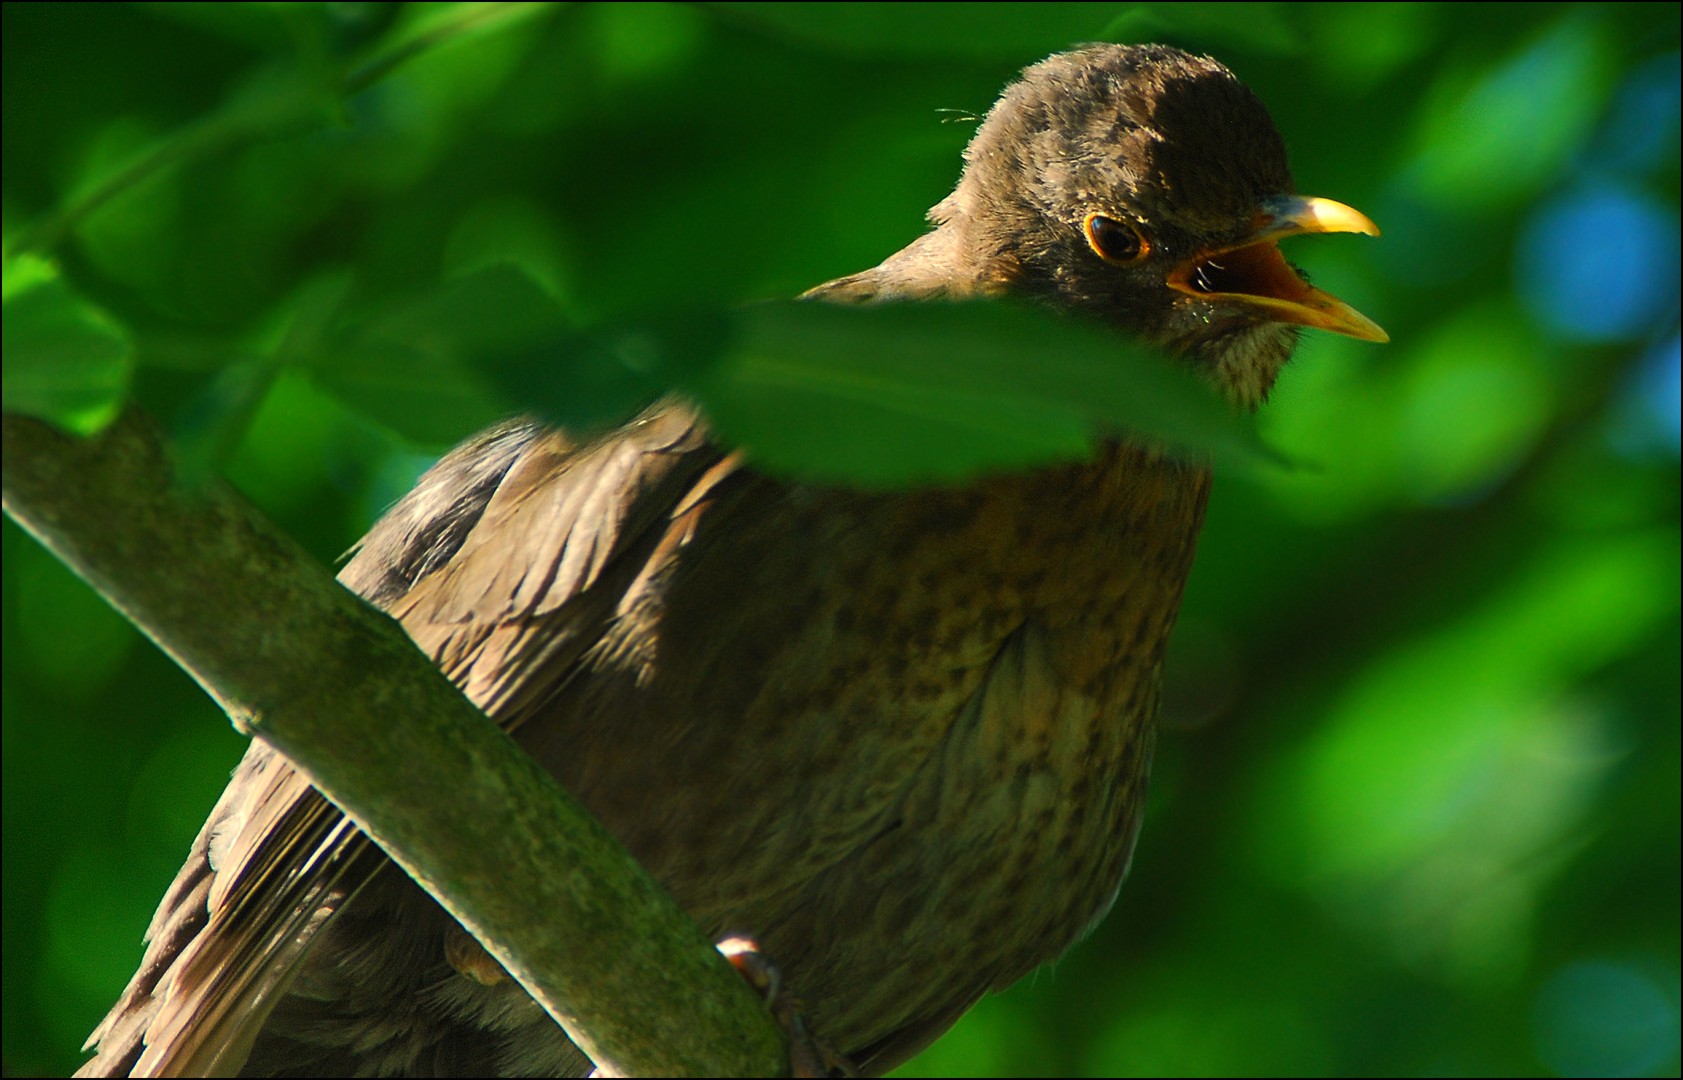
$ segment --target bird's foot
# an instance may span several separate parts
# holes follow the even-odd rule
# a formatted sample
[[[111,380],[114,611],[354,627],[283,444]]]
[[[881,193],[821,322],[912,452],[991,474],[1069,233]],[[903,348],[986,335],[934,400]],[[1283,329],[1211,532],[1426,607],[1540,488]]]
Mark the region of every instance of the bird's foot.
[[[784,989],[780,971],[751,938],[737,935],[724,938],[716,943],[717,948],[765,1003],[788,1040],[790,1075],[799,1078],[832,1077],[851,1077],[859,1074],[847,1060],[815,1038],[806,1026],[798,999]]]

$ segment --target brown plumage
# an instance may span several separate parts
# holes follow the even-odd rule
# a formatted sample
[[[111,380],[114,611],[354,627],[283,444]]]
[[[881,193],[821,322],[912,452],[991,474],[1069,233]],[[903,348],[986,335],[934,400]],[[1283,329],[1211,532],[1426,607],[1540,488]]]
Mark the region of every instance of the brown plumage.
[[[1163,654],[1192,558],[1210,480],[1204,469],[1117,441],[1096,446],[1090,461],[938,489],[868,494],[771,479],[713,440],[692,406],[669,399],[622,428],[587,442],[522,421],[484,432],[444,458],[365,537],[340,579],[400,619],[417,644],[608,826],[711,934],[752,933],[800,999],[817,1036],[868,1072],[881,1072],[923,1047],[976,1001],[1069,947],[1111,906],[1138,833]],[[930,213],[937,228],[876,268],[814,289],[818,299],[855,301],[1006,293],[1106,321],[1182,357],[1243,407],[1261,402],[1304,324],[1382,341],[1378,327],[1291,272],[1273,242],[1295,232],[1374,231],[1349,207],[1293,196],[1281,140],[1257,99],[1215,61],[1160,47],[1093,46],[1038,63],[1007,91],[972,140],[959,186]],[[155,917],[143,966],[94,1038],[86,1074],[564,1074],[588,1067],[557,1027],[465,935],[274,752],[252,745]]]

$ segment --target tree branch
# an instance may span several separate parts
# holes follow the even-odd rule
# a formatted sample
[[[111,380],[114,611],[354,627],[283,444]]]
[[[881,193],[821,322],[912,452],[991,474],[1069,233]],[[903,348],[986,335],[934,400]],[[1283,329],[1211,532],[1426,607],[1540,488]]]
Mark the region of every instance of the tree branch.
[[[0,417],[5,510],[152,638],[210,693],[240,729],[273,743],[481,942],[606,1073],[632,1075],[773,1075],[787,1068],[787,1053],[763,1006],[659,885],[526,754],[458,692],[412,644],[397,624],[337,585],[317,563],[225,487],[184,490],[153,426],[132,408],[100,436],[82,441],[22,415]]]

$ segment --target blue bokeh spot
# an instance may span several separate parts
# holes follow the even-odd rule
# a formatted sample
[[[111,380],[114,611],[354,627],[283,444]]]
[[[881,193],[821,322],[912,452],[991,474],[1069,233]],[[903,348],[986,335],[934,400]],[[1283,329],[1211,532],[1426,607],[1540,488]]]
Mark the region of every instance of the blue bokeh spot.
[[[1678,293],[1678,222],[1672,213],[1647,198],[1611,185],[1581,189],[1544,206],[1526,226],[1518,244],[1517,289],[1537,319],[1560,336],[1575,341],[1600,342],[1627,340],[1652,334],[1659,319],[1675,306]]]

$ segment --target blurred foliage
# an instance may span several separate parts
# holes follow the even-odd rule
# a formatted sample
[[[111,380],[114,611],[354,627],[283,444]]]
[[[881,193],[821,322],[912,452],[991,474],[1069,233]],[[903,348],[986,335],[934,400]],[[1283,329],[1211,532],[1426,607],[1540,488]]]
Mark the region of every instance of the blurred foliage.
[[[1070,451],[1095,421],[1140,423],[1099,408],[1077,329],[1048,329],[1080,395],[1012,410],[993,339],[1040,332],[1010,314],[968,331],[950,312],[853,315],[756,304],[869,265],[907,242],[955,178],[970,124],[1021,66],[1083,40],[1160,40],[1220,56],[1260,94],[1285,134],[1301,188],[1360,206],[1387,230],[1383,241],[1320,237],[1291,245],[1308,272],[1390,330],[1390,347],[1310,335],[1259,421],[1278,466],[1151,373],[1100,390],[1206,448],[1231,440],[1243,469],[1223,468],[1174,647],[1150,815],[1132,877],[1111,917],[1065,960],[978,1008],[905,1074],[1676,1075],[1679,1068],[1679,9],[1674,5],[339,5],[6,5],[3,13],[6,404],[95,427],[127,393],[164,418],[197,467],[221,472],[325,561],[333,561],[440,448],[516,405],[601,424],[675,383],[703,395],[731,429],[796,471],[885,482]],[[63,1071],[138,959],[141,930],[242,746],[190,681],[9,523],[4,548],[4,1066],[8,1075]],[[901,382],[905,357],[975,355],[973,382]],[[898,423],[858,444],[858,403],[938,419],[936,440]],[[980,457],[944,458],[964,417]],[[950,333],[960,346],[921,352],[910,341]]]

